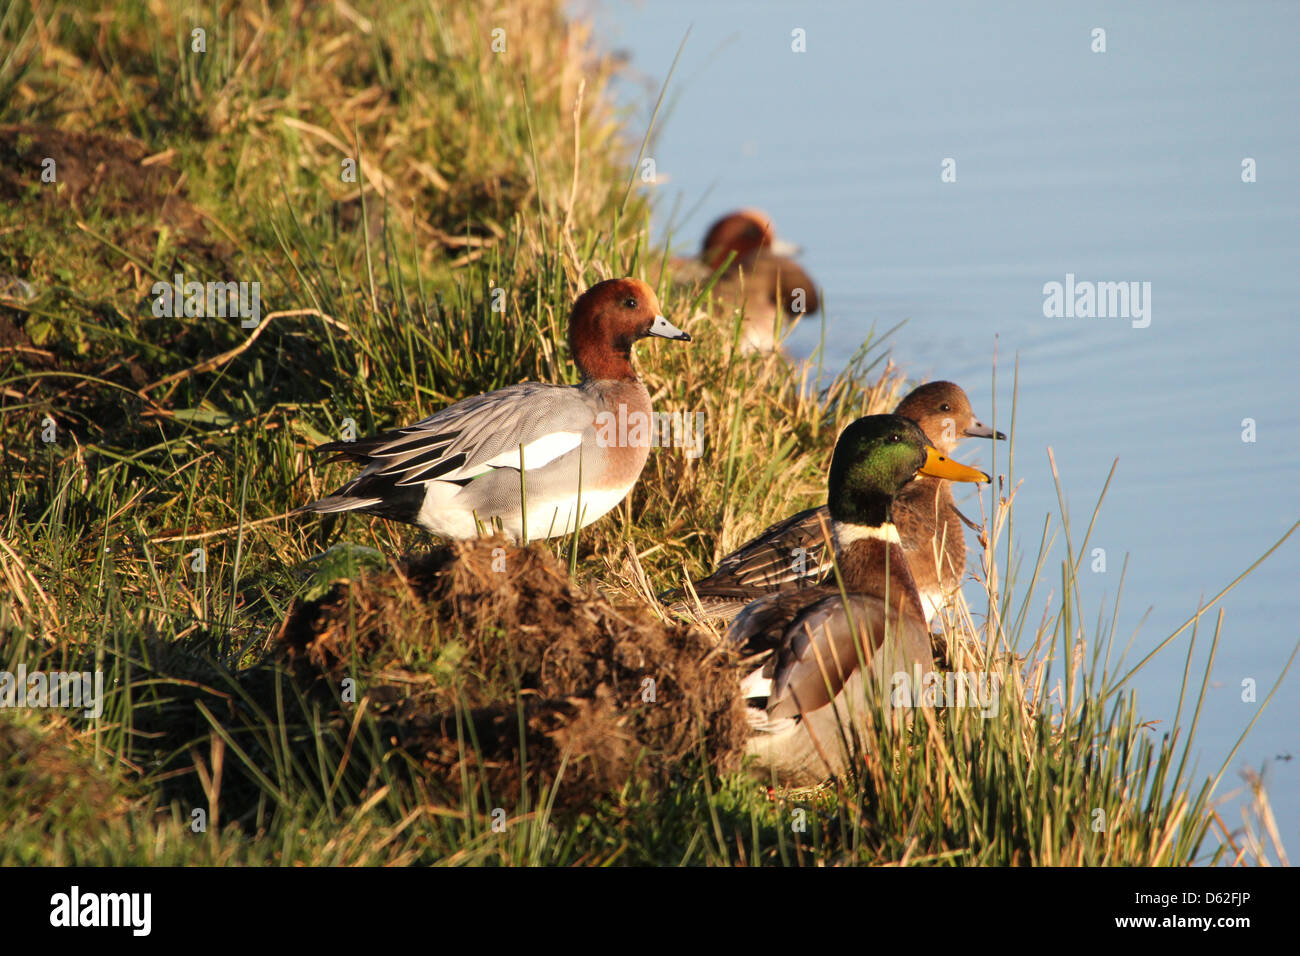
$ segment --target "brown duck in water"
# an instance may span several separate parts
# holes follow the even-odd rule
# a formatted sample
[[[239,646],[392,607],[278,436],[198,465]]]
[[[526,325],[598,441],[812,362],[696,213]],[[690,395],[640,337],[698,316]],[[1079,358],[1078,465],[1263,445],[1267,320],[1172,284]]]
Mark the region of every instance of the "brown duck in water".
[[[672,259],[671,269],[675,282],[703,283],[727,263],[726,268],[713,287],[712,296],[728,319],[737,309],[743,309],[741,344],[748,351],[771,351],[776,348],[778,336],[791,328],[803,315],[819,311],[819,298],[813,280],[793,258],[798,248],[776,237],[769,217],[755,210],[741,210],[726,215],[714,222],[706,234],[697,259]]]

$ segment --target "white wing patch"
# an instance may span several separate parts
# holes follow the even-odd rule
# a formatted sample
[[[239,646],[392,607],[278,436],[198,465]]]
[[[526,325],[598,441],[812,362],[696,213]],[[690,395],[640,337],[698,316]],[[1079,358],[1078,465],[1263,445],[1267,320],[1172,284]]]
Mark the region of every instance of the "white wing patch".
[[[579,447],[582,442],[582,432],[559,431],[547,434],[522,447],[523,464],[525,471],[535,470]],[[519,447],[502,452],[491,459],[467,468],[462,468],[448,475],[442,476],[442,480],[461,480],[474,477],[494,468],[519,468],[521,455]]]
[[[764,667],[760,666],[749,674],[741,681],[740,688],[742,697],[746,699],[771,697],[773,685],[773,680],[762,675]]]

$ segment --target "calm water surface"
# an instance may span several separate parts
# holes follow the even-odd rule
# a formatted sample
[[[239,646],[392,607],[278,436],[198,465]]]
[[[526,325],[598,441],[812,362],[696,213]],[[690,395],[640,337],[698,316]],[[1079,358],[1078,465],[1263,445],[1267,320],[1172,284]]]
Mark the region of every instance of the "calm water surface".
[[[1130,559],[1116,633],[1136,633],[1134,662],[1270,547],[1300,515],[1292,485],[1300,471],[1300,412],[1295,397],[1300,326],[1300,6],[1289,4],[1103,4],[1067,11],[1052,5],[974,5],[584,0],[574,8],[594,16],[608,48],[626,51],[645,84],[625,79],[619,93],[642,130],[679,44],[691,28],[651,150],[660,174],[657,226],[691,250],[714,215],[752,205],[770,212],[780,233],[804,246],[804,262],[825,291],[832,370],[870,333],[907,321],[892,339],[892,356],[913,379],[946,377],[962,384],[986,422],[993,416],[993,357],[998,354],[997,425],[1008,429],[1013,362],[1019,358],[1017,453],[1019,549],[1030,566],[1045,515],[1059,512],[1046,449],[1054,450],[1070,512],[1080,536],[1113,460],[1120,462],[1092,540],[1108,554],[1106,574],[1085,573],[1083,605],[1092,616],[1112,606],[1124,557]],[[1197,771],[1215,773],[1260,705],[1241,701],[1242,680],[1255,679],[1261,702],[1299,639],[1300,539],[1298,533],[1221,603],[1227,618],[1198,735]],[[1292,671],[1228,768],[1220,794],[1239,786],[1242,767],[1263,768],[1284,840],[1295,858],[1300,841],[1300,672]],[[1150,325],[1136,329],[1128,318],[1045,318],[1043,286],[1076,280],[1150,282]],[[1134,679],[1143,715],[1169,724],[1176,706],[1186,644],[1182,638]],[[820,336],[814,320],[791,339],[791,351],[807,355]],[[991,447],[971,440],[958,457],[991,466]],[[1242,160],[1255,159],[1257,182],[1242,183]],[[940,182],[941,162],[956,162],[956,183]],[[806,31],[806,53],[790,50],[795,28]],[[1059,539],[1046,576],[1059,585]],[[1106,52],[1091,51],[1095,27],[1105,29]],[[1241,440],[1246,418],[1255,420],[1256,442]],[[1238,825],[1240,811],[1230,802],[1224,820]]]

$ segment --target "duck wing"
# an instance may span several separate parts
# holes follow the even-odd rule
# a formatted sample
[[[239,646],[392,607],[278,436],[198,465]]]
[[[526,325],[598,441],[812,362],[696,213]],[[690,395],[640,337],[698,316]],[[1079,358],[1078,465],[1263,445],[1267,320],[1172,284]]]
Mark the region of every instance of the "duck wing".
[[[697,593],[716,593],[724,589],[773,590],[807,579],[820,580],[830,568],[832,563],[825,543],[830,526],[829,513],[824,505],[804,510],[771,526],[754,539],[722,559],[713,573],[695,585]]]
[[[412,425],[351,442],[331,442],[316,449],[367,464],[361,474],[335,496],[366,496],[366,484],[413,486],[435,481],[464,482],[495,468],[519,468],[522,445],[525,469],[538,468],[581,445],[585,434],[594,428],[597,404],[579,387],[527,382],[460,401]]]
[[[691,584],[707,617],[730,620],[750,603],[771,592],[793,591],[816,585],[824,579],[833,564],[824,537],[829,531],[830,518],[824,505],[802,511],[769,527],[758,536],[722,559],[713,573]],[[688,600],[684,589],[672,589],[659,596],[674,613],[684,613],[694,609],[694,603]]]
[[[747,604],[730,624],[724,639],[743,656],[778,652],[786,641],[787,633],[797,618],[811,607],[826,599],[840,595],[838,588],[828,585],[813,585],[796,591],[769,594]]]
[[[926,628],[909,615],[887,614],[883,599],[866,595],[850,595],[846,600],[837,594],[816,602],[794,618],[787,629],[780,647],[776,651],[767,711],[769,720],[795,717],[829,705],[839,694],[853,673],[865,664],[886,687],[892,674],[920,667],[923,673],[934,669]]]

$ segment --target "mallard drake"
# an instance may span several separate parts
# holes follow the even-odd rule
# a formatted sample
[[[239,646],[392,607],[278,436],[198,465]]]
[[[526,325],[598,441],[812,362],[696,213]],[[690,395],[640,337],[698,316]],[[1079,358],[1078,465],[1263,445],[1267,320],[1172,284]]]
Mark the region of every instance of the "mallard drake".
[[[462,400],[415,424],[371,437],[325,444],[316,450],[359,461],[365,466],[357,477],[331,495],[299,509],[325,513],[359,511],[419,525],[430,532],[453,538],[470,538],[496,518],[513,538],[527,537],[542,538],[566,534],[590,524],[615,507],[633,487],[647,459],[654,432],[650,395],[631,364],[632,345],[649,336],[690,342],[690,336],[665,319],[654,291],[642,281],[626,278],[598,282],[577,299],[570,314],[568,334],[571,353],[583,379],[577,386],[527,382]],[[520,502],[527,496],[526,517]]]
[[[728,628],[725,641],[743,655],[755,657],[755,666],[741,682],[751,731],[745,753],[755,758],[757,768],[784,786],[810,786],[843,771],[849,738],[863,730],[870,695],[878,695],[888,710],[890,684],[900,671],[912,678],[934,671],[930,640],[919,593],[900,544],[900,532],[893,520],[896,500],[918,475],[949,481],[989,482],[989,475],[951,460],[930,444],[916,423],[897,414],[859,418],[844,430],[836,445],[829,475],[827,513],[842,587],[824,584],[789,592],[771,594],[745,607]]]
[[[748,603],[771,591],[797,589],[821,583],[830,567],[823,528],[828,523],[827,506],[819,506],[798,513],[766,529],[761,535],[724,557],[711,575],[692,584],[706,617],[730,620]],[[971,524],[956,507],[948,481],[924,475],[901,490],[893,509],[902,547],[920,595],[927,623],[960,585],[965,566],[965,542],[962,523]],[[916,421],[934,447],[947,457],[965,436],[1004,439],[1005,435],[976,419],[964,390],[952,382],[940,381],[919,386],[903,399],[893,413]],[[685,614],[696,606],[680,590],[665,595],[673,612]]]

